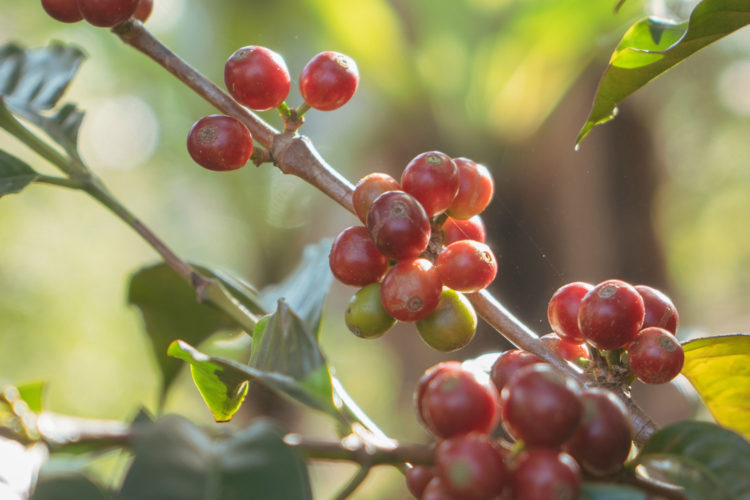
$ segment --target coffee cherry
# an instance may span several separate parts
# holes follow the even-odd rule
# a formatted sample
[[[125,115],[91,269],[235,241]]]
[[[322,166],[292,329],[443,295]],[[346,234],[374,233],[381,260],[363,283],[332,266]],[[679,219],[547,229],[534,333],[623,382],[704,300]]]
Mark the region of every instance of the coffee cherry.
[[[436,266],[441,280],[445,286],[461,292],[475,292],[483,289],[493,281],[497,273],[497,262],[494,255],[489,247],[483,243],[471,240],[462,240],[450,244],[439,254]]]
[[[400,261],[387,272],[383,280],[381,290],[381,299],[384,307],[391,316],[400,321],[417,321],[424,318],[434,310],[439,302],[442,290],[442,286],[436,268],[426,259],[417,258]]]
[[[372,204],[377,197],[388,191],[394,191],[401,190],[399,183],[394,178],[389,175],[381,173],[371,173],[360,179],[355,188],[352,197],[352,201],[356,214],[363,223],[366,223],[367,215]]]
[[[436,476],[427,484],[419,500],[455,500],[454,496],[446,490],[440,478]]]
[[[73,23],[82,20],[83,18],[78,6],[77,0],[42,0],[41,3],[43,8],[49,16],[58,21],[68,23]]]
[[[442,441],[436,448],[436,464],[439,477],[445,488],[454,498],[470,500],[481,500],[492,498],[500,493],[509,481],[509,475],[502,452],[496,443],[488,435],[479,433],[470,433]]]
[[[448,209],[448,215],[457,219],[468,219],[482,212],[490,202],[494,192],[494,182],[490,173],[486,167],[466,158],[453,159],[459,170],[459,189],[455,199]]]
[[[509,433],[517,439],[522,440],[528,445],[537,446],[558,447],[572,436],[580,420],[582,412],[582,404],[579,398],[581,388],[576,382],[560,373],[547,364],[538,363],[522,368],[504,387],[501,394],[501,404],[504,422]]]
[[[78,7],[83,18],[91,24],[98,27],[112,27],[121,23],[129,19],[135,12],[138,6],[139,0],[78,0]]]
[[[431,480],[436,477],[436,471],[434,467],[420,465],[415,466],[407,466],[405,474],[407,487],[411,494],[416,498],[420,498]]]
[[[187,144],[188,151],[194,161],[203,167],[215,171],[226,171],[238,169],[246,164],[252,153],[253,149],[252,137],[246,127],[235,118],[222,115],[210,115],[197,121],[192,127],[188,135]]]
[[[638,285],[634,287],[643,298],[645,310],[645,316],[642,328],[653,327],[661,327],[675,334],[679,323],[679,316],[676,308],[668,296],[658,290],[645,285]]]
[[[329,264],[332,272],[337,279],[344,284],[355,286],[362,286],[379,281],[386,271],[388,266],[388,261],[384,255],[378,251],[371,239],[368,230],[363,226],[354,226],[346,229],[339,234],[333,242],[329,256]]]
[[[538,363],[544,363],[543,360],[534,354],[517,349],[510,349],[501,353],[493,364],[491,370],[490,377],[498,391],[502,391],[503,388],[520,369],[526,366]]]
[[[404,191],[412,195],[421,203],[429,217],[444,212],[451,204],[457,195],[459,184],[458,168],[451,158],[443,153],[436,151],[431,151],[419,155],[410,161],[404,170],[401,179],[401,184]]]
[[[419,256],[427,247],[431,234],[431,228],[429,219],[421,204],[414,197],[402,191],[387,191],[374,200],[367,215],[366,224],[372,238],[377,248],[389,258],[398,260],[411,258]]]
[[[421,416],[425,413],[424,412],[422,405],[424,393],[430,382],[441,373],[449,371],[459,371],[463,370],[460,362],[452,360],[450,361],[445,361],[432,366],[423,373],[418,382],[414,395],[414,402],[417,414],[422,424],[427,428],[427,425]]]
[[[345,315],[345,321],[348,328],[357,336],[361,338],[376,338],[381,336],[395,324],[395,320],[386,311],[382,305],[380,294],[381,284],[376,282],[367,285],[354,294],[348,303]]]
[[[597,285],[584,296],[579,307],[578,316],[578,324],[581,333],[588,343],[599,349],[609,350],[621,347],[633,339],[640,329],[645,315],[644,302],[637,290],[627,283],[619,280],[608,280]]]
[[[559,337],[578,344],[586,342],[579,329],[577,317],[580,304],[583,297],[594,287],[591,284],[582,282],[574,282],[563,286],[555,292],[549,302],[547,314],[550,325],[553,330]]]
[[[443,244],[447,246],[454,242],[468,239],[484,243],[486,236],[485,226],[480,216],[476,215],[466,220],[454,219],[450,217],[447,218],[442,228],[444,235]]]
[[[585,344],[579,344],[568,341],[559,337],[554,333],[550,333],[543,336],[539,339],[546,346],[557,353],[562,358],[577,365],[581,359],[586,360],[590,359],[590,354]]]
[[[301,73],[299,80],[299,90],[304,100],[312,107],[319,110],[328,111],[336,109],[344,105],[355,94],[359,81],[359,75],[357,65],[353,59],[341,53],[326,51],[316,55],[308,62]]]
[[[435,310],[423,319],[416,322],[416,326],[422,340],[431,347],[442,352],[449,352],[462,348],[471,341],[475,334],[477,325],[477,317],[474,309],[470,302],[461,294],[453,290],[444,287],[441,294],[440,300]]]
[[[140,0],[137,9],[133,16],[142,22],[145,22],[150,16],[152,12],[153,8],[153,0]]]
[[[626,347],[631,370],[640,380],[648,384],[660,384],[668,382],[677,376],[680,372],[684,363],[684,352],[682,347],[673,335],[667,330],[657,327],[649,327],[640,331],[633,340]]]
[[[579,496],[581,477],[580,470],[574,459],[566,454],[554,449],[538,448],[522,452],[517,458],[511,474],[514,499],[521,500],[577,500]]]
[[[601,389],[591,389],[584,392],[580,397],[583,404],[583,415],[580,423],[572,438],[565,445],[565,450],[574,457],[580,466],[587,472],[596,476],[604,476],[614,473],[620,469],[627,458],[630,450],[633,437],[633,431],[626,407],[615,395],[608,391]]]
[[[241,104],[255,110],[263,111],[277,107],[285,100],[289,92],[291,83],[289,72],[285,62],[281,55],[267,48],[258,46],[247,46],[239,49],[233,53],[225,63],[224,74],[225,85],[233,98]]]

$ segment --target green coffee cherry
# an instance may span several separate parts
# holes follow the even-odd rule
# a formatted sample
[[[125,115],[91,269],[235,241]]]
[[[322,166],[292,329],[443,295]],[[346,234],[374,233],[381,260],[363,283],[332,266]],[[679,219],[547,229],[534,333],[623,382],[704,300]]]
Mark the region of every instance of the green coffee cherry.
[[[345,321],[349,329],[357,336],[363,338],[376,338],[381,336],[395,324],[396,320],[387,313],[382,304],[380,296],[380,292],[381,284],[376,282],[368,285],[362,288],[353,295],[348,304],[345,314]]]
[[[440,301],[436,309],[424,319],[416,322],[416,326],[423,341],[436,350],[446,352],[456,350],[468,344],[475,334],[477,325],[477,316],[471,303],[460,292],[444,287],[442,291]]]

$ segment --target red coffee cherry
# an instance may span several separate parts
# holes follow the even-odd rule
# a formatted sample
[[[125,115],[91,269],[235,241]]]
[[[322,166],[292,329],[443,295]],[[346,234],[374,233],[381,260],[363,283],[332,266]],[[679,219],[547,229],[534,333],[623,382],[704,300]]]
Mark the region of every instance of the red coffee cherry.
[[[497,272],[497,262],[494,255],[489,247],[483,243],[472,240],[462,240],[450,244],[439,254],[436,266],[441,280],[445,286],[461,292],[473,292],[481,290],[488,286],[495,279]]]
[[[436,464],[438,472],[438,476],[446,490],[455,498],[470,500],[482,500],[494,497],[500,493],[510,480],[508,471],[504,461],[503,453],[495,442],[488,435],[479,433],[470,433],[442,441],[436,448]]]
[[[58,21],[69,23],[77,22],[83,19],[83,17],[79,9],[77,0],[42,0],[41,3],[43,8],[49,16]]]
[[[388,191],[394,191],[401,190],[399,183],[394,178],[389,175],[381,173],[371,173],[360,179],[355,188],[352,197],[352,201],[356,214],[363,223],[366,223],[367,215],[372,204],[377,197]]]
[[[588,343],[599,349],[609,350],[621,347],[633,339],[640,329],[645,315],[644,302],[637,290],[628,283],[618,280],[607,280],[597,285],[584,296],[579,307],[578,316],[578,324],[581,333]]]
[[[247,46],[239,49],[232,54],[226,62],[224,72],[225,85],[233,98],[241,104],[255,110],[263,111],[277,107],[285,100],[289,92],[291,84],[289,72],[285,62],[281,55],[267,48],[258,46]]]
[[[252,137],[246,127],[235,118],[222,115],[210,115],[199,120],[192,126],[187,139],[187,149],[194,161],[203,167],[215,171],[225,171],[238,169],[246,164],[252,153],[253,149]]]
[[[428,483],[423,492],[419,500],[455,500],[454,496],[446,490],[440,478],[436,476]]]
[[[373,243],[367,230],[364,226],[354,226],[346,229],[340,233],[334,241],[329,256],[329,262],[332,273],[342,283],[354,286],[364,286],[379,281],[386,271],[388,266],[388,261],[384,255],[380,253]]]
[[[405,475],[407,487],[411,494],[416,498],[420,498],[431,480],[436,477],[436,470],[434,467],[421,465],[415,466],[407,466]]]
[[[387,272],[381,286],[381,299],[384,307],[389,314],[397,320],[409,322],[417,321],[425,317],[434,311],[440,299],[442,287],[437,271],[430,261],[425,259],[417,258],[400,261]]]
[[[401,184],[404,191],[412,195],[421,203],[429,217],[443,212],[449,207],[456,197],[459,186],[458,168],[451,158],[443,153],[436,151],[431,151],[420,154],[411,160],[402,173]]]
[[[501,353],[493,364],[491,370],[490,377],[498,391],[502,391],[503,388],[520,369],[526,366],[538,363],[544,363],[543,360],[534,354],[517,349],[510,349]]]
[[[484,243],[486,238],[486,233],[484,223],[479,215],[476,215],[466,220],[455,219],[448,217],[442,228],[444,235],[443,245],[447,246],[454,242],[468,239]]]
[[[582,404],[579,397],[581,390],[579,385],[573,380],[563,375],[547,364],[538,363],[520,369],[501,391],[501,406],[505,425],[511,435],[531,446],[558,447],[571,437],[579,423],[582,413]]]
[[[651,287],[644,285],[638,285],[634,287],[643,298],[645,309],[645,316],[642,328],[653,327],[661,327],[675,334],[679,323],[679,316],[676,308],[669,297],[660,291]]]
[[[137,8],[133,16],[142,22],[145,22],[150,16],[152,12],[153,8],[153,0],[140,0]]]
[[[494,182],[490,173],[486,167],[466,158],[453,159],[459,170],[459,189],[455,199],[448,210],[448,215],[457,219],[468,219],[482,212],[490,202],[494,192]]]
[[[472,304],[461,294],[451,289],[443,287],[439,303],[433,312],[423,319],[416,322],[416,326],[420,336],[427,345],[441,352],[450,352],[461,348],[467,345],[475,335],[477,324],[477,316]]]
[[[355,94],[359,81],[359,75],[357,65],[353,59],[341,53],[326,51],[316,55],[308,62],[301,73],[299,80],[299,90],[304,100],[313,108],[324,111],[334,110],[344,105]]]
[[[366,225],[376,246],[383,254],[392,259],[402,260],[419,256],[427,247],[431,234],[431,228],[429,219],[421,204],[414,197],[402,191],[388,191],[379,196],[372,204],[367,216]]]
[[[649,384],[660,384],[668,382],[679,374],[684,364],[684,352],[682,347],[673,335],[667,330],[657,327],[651,327],[641,330],[626,348],[631,371],[643,382]]]
[[[520,500],[577,500],[579,496],[581,477],[580,469],[572,457],[555,449],[538,448],[524,451],[517,458],[511,474],[514,498]]]
[[[574,282],[565,285],[558,289],[553,295],[549,302],[547,314],[550,325],[553,330],[559,337],[578,344],[586,342],[579,329],[577,317],[580,304],[583,297],[594,287],[591,284],[582,282]]]
[[[554,333],[550,333],[541,337],[539,340],[549,348],[557,353],[561,357],[566,360],[575,364],[579,363],[581,359],[587,360],[590,359],[590,354],[585,344],[579,344],[568,341],[559,337]]]
[[[572,455],[583,469],[594,476],[604,476],[614,473],[620,469],[630,453],[633,431],[626,407],[615,395],[608,391],[601,389],[591,389],[584,392],[580,397],[583,404],[583,415],[580,423],[572,438],[565,445],[565,451]]]
[[[427,425],[422,418],[423,412],[422,404],[423,400],[423,395],[430,382],[439,374],[448,371],[459,371],[463,370],[461,363],[457,361],[452,360],[439,363],[427,369],[419,379],[414,395],[414,402],[417,414],[422,424],[426,427]]]
[[[78,7],[83,18],[91,24],[98,27],[112,27],[121,23],[129,19],[135,12],[138,6],[139,0],[78,0]]]

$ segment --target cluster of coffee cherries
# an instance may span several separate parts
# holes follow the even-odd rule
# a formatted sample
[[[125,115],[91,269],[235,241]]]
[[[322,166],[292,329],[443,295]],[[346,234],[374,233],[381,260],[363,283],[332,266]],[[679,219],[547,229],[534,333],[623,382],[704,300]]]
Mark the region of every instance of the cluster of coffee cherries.
[[[548,305],[548,318],[553,331],[562,339],[573,344],[584,345],[603,351],[624,351],[624,356],[606,356],[607,362],[616,363],[646,384],[660,384],[668,382],[680,374],[684,361],[684,352],[675,335],[679,320],[678,312],[671,300],[663,293],[651,287],[643,285],[633,286],[624,281],[611,279],[595,285],[581,282],[570,283],[558,289],[553,295]]]
[[[475,333],[478,318],[471,304],[462,294],[482,290],[493,281],[497,273],[497,261],[492,251],[484,242],[484,227],[478,214],[484,210],[492,198],[495,185],[487,168],[467,158],[453,159],[442,152],[431,151],[416,155],[403,170],[400,182],[387,174],[371,173],[357,183],[352,198],[354,209],[363,225],[349,227],[339,234],[332,245],[329,261],[333,275],[344,284],[361,287],[350,300],[345,314],[346,326],[359,337],[376,339],[392,327],[396,321],[415,322],[421,337],[427,344],[440,351],[451,351],[467,345]]]
[[[98,27],[113,27],[134,17],[144,23],[150,15],[153,8],[153,0],[41,0],[43,9],[53,18],[64,23],[74,23],[84,19],[91,24]]]
[[[414,394],[417,412],[423,425],[437,440],[433,465],[410,466],[406,473],[407,487],[414,496],[423,500],[477,500],[507,498],[522,500],[542,499],[571,500],[579,498],[582,471],[597,477],[613,474],[620,469],[630,453],[633,432],[626,408],[613,393],[600,389],[584,389],[576,382],[532,354],[517,350],[502,352],[493,365],[489,378],[466,368],[456,360],[440,363],[425,371]],[[502,434],[501,427],[515,443],[494,436]]]

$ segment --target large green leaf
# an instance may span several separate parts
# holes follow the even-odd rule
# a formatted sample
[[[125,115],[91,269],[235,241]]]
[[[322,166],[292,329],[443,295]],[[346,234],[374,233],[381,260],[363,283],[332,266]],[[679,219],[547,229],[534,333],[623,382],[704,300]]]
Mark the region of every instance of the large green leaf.
[[[698,339],[684,343],[685,361],[682,371],[694,387],[717,422],[743,434],[746,438],[750,439],[750,335],[727,335]]]
[[[37,483],[35,492],[29,500],[114,500],[114,495],[106,491],[96,484],[83,474],[68,475],[45,478]]]
[[[121,489],[121,500],[229,500],[310,499],[312,495],[304,462],[296,452],[284,443],[282,431],[268,422],[260,421],[226,440],[213,441],[200,429],[186,419],[175,416],[168,416],[153,424],[134,427],[133,447],[134,458]]]
[[[616,106],[628,96],[664,72],[678,64],[697,51],[744,26],[750,23],[750,3],[746,0],[703,0],[694,8],[688,21],[678,24],[652,18],[640,20],[628,30],[613,54],[599,84],[590,114],[577,139],[578,145],[594,126],[611,120],[616,115]]]
[[[0,149],[0,197],[5,195],[19,192],[36,179],[38,175],[31,167],[21,160]]]
[[[737,500],[750,498],[750,443],[738,434],[712,423],[686,421],[666,427],[656,432],[642,448],[634,463],[644,465],[653,470],[657,470],[669,480],[684,487],[687,500]]]
[[[649,497],[642,491],[634,487],[617,484],[607,483],[583,483],[580,494],[580,500],[645,500]]]

